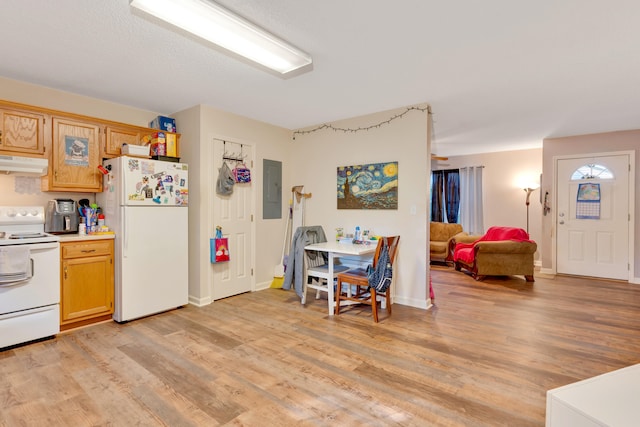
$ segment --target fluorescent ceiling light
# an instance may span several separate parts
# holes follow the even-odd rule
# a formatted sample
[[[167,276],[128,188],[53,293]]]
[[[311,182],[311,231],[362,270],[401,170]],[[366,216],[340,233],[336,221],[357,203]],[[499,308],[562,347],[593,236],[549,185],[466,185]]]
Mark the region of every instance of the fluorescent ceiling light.
[[[224,8],[208,0],[130,0],[130,6],[182,29],[198,37],[279,73],[285,75],[310,67],[313,61],[309,55],[286,42],[258,27],[254,24]]]

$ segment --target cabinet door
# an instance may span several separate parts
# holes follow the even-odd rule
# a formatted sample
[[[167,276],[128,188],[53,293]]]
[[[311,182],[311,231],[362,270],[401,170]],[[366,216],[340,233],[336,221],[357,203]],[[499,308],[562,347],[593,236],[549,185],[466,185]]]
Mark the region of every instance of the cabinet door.
[[[99,125],[93,123],[53,117],[53,146],[51,167],[48,190],[55,191],[102,192],[102,174],[97,168],[100,163],[100,148],[99,143],[100,129]]]
[[[0,152],[7,152],[7,154],[30,154],[42,157],[45,151],[44,144],[44,115],[38,113],[15,110],[0,109]]]
[[[123,144],[134,145],[142,145],[142,133],[139,129],[131,128],[107,126],[106,130],[105,153],[104,157],[108,158],[121,156],[121,148]]]
[[[113,304],[114,281],[113,270],[113,259],[111,255],[103,255],[90,257],[62,260],[61,313],[61,325],[72,323],[103,315],[112,314],[114,309]]]

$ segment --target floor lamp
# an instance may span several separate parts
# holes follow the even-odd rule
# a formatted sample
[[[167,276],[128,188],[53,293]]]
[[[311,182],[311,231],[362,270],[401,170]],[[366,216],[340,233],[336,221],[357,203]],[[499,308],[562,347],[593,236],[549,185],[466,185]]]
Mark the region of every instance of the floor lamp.
[[[531,187],[528,187],[523,189],[526,193],[526,229],[527,235],[529,232],[529,213],[530,197],[531,193],[537,189],[538,187],[533,188]]]

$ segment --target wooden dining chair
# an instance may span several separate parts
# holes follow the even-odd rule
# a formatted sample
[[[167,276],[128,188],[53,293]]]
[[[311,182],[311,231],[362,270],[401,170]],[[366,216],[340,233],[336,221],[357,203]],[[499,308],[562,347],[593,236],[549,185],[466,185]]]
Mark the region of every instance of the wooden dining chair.
[[[335,312],[337,316],[340,312],[342,301],[349,301],[352,303],[371,305],[374,322],[378,323],[378,297],[382,297],[374,288],[370,288],[366,269],[358,268],[337,275],[336,302]],[[373,268],[376,269],[384,241],[389,249],[389,258],[392,265],[393,265],[397,251],[398,244],[400,236],[380,237],[377,245],[373,260]],[[387,313],[390,317],[392,309],[391,303],[391,286],[389,286],[384,293]],[[343,291],[343,284],[345,284],[345,288]]]

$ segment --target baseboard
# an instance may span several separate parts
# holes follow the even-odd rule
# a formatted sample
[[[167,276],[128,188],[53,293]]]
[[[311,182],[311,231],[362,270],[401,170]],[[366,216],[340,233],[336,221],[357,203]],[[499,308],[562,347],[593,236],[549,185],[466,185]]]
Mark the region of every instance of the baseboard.
[[[256,291],[264,290],[270,288],[271,284],[274,281],[265,281],[267,282],[256,283],[255,290]]]
[[[540,275],[543,275],[551,277],[555,277],[556,273],[553,269],[547,268],[541,268],[539,272]],[[640,284],[640,277],[634,277],[629,280],[628,279],[628,283],[633,284]]]
[[[412,307],[426,310],[431,308],[432,304],[431,299],[420,300],[395,296],[392,299],[393,303],[396,304],[404,305]]]
[[[199,298],[189,295],[189,304],[199,307],[202,307],[208,305],[212,303],[212,301],[211,297],[201,298]]]

